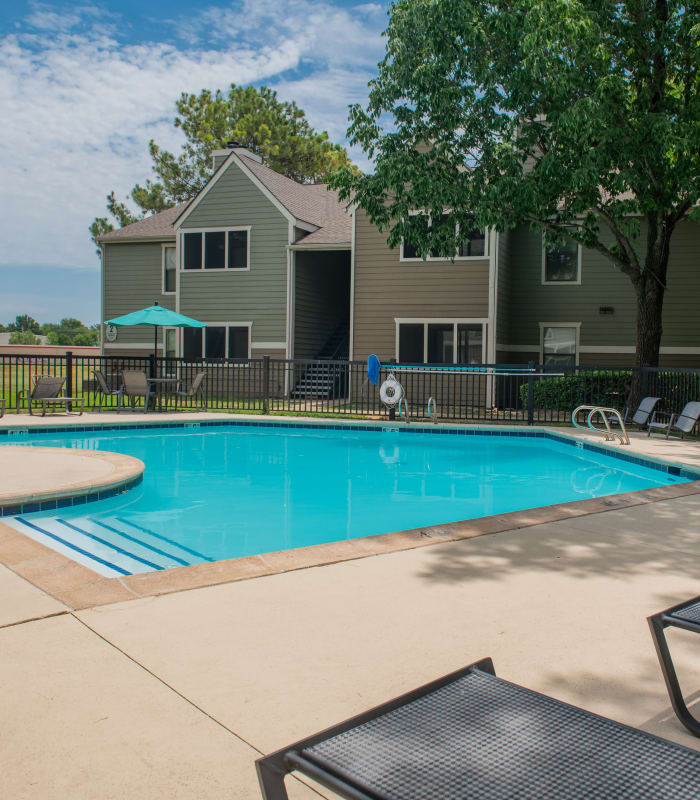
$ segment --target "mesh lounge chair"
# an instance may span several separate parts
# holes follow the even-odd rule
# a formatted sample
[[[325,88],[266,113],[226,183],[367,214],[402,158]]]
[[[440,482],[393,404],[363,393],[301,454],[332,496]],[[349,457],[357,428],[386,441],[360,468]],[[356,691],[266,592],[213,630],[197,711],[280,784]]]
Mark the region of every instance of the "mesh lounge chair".
[[[659,402],[661,398],[657,397],[644,397],[640,403],[636,411],[628,421],[629,408],[626,409],[624,418],[625,424],[634,423],[641,429],[647,426],[655,411],[656,406]]]
[[[483,660],[256,761],[262,794],[265,800],[288,800],[283,776],[297,770],[342,796],[354,800],[447,800],[451,798],[542,800],[549,797],[571,800],[666,800],[697,797],[700,784],[700,753],[497,678],[490,659]]]
[[[102,410],[104,399],[107,397],[117,396],[118,400],[118,409],[121,409],[124,391],[123,385],[115,390],[109,388],[105,376],[101,370],[93,370],[93,373],[97,381],[100,397],[99,410]]]
[[[175,394],[180,397],[188,399],[195,399],[199,396],[202,404],[197,408],[200,410],[206,410],[206,405],[204,401],[203,385],[206,377],[206,372],[200,371],[195,376],[191,384],[187,389],[176,391]]]
[[[27,411],[31,416],[32,412],[33,404],[40,403],[45,411],[45,402],[41,401],[55,400],[61,402],[59,395],[66,381],[66,377],[54,376],[36,376],[34,380],[34,387],[28,395],[25,390],[20,390],[17,394],[17,404],[16,402],[17,413],[20,413],[22,404],[26,404]]]
[[[683,696],[665,636],[664,629],[669,626],[700,634],[700,596],[691,599],[649,617],[648,621],[662,672],[673,708],[678,718],[687,729],[696,736],[700,737],[700,719],[696,719],[688,708]]]
[[[648,424],[648,437],[650,437],[653,430],[666,431],[666,439],[668,439],[672,430],[676,430],[680,432],[680,438],[683,439],[684,435],[691,432],[700,417],[700,402],[693,401],[686,404],[681,412],[678,416],[672,415],[663,415],[669,417],[667,422],[659,422],[655,421],[656,412],[652,417],[652,419]]]
[[[136,400],[139,396],[144,398],[144,410],[148,410],[151,393],[151,388],[144,371],[140,370],[123,370],[122,375],[124,396],[131,399],[132,412],[136,410]]]

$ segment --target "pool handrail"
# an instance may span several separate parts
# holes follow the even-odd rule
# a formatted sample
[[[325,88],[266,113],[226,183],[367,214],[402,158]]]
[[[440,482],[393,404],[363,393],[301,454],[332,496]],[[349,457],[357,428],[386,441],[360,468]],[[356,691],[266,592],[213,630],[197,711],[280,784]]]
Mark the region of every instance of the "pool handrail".
[[[572,424],[576,428],[584,430],[589,429],[602,435],[607,442],[612,442],[618,439],[621,445],[630,445],[630,442],[623,419],[619,411],[616,409],[608,407],[587,405],[579,405],[573,411],[571,417]],[[586,418],[586,427],[577,423],[576,418],[579,412],[587,409],[589,412]],[[612,431],[608,417],[608,413],[615,418],[620,426],[621,432]],[[599,412],[605,425],[605,429],[600,428],[593,424],[593,416]]]

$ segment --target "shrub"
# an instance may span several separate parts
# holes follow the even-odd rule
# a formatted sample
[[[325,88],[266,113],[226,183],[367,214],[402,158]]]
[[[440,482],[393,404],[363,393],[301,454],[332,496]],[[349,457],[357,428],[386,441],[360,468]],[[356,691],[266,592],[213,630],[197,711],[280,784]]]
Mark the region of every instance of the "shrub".
[[[534,382],[534,409],[571,411],[579,405],[619,405],[624,403],[629,393],[632,377],[632,370],[615,371],[592,370],[577,372],[561,377],[543,378],[535,377]],[[521,401],[524,408],[528,408],[528,384],[524,383],[520,388]],[[613,392],[618,393],[618,398],[610,397]]]

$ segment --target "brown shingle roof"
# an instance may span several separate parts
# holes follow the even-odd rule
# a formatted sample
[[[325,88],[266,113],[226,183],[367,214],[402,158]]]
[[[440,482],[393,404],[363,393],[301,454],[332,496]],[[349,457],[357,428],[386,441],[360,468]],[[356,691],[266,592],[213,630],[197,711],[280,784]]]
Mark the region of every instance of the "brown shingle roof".
[[[98,237],[99,242],[108,242],[134,238],[155,238],[174,237],[175,232],[172,224],[178,215],[187,207],[188,203],[183,203],[144,218],[122,228]]]
[[[301,184],[237,152],[235,156],[297,220],[317,226],[317,230],[300,240],[307,244],[351,244],[351,219],[347,213],[345,204],[338,201],[337,193],[324,184]],[[173,224],[188,206],[187,202],[153,215],[99,237],[98,242],[112,242],[136,238],[155,239],[174,236]]]
[[[329,241],[351,241],[351,220],[344,207],[338,200],[337,193],[329,189],[327,184],[300,184],[245,156],[238,156],[241,161],[291,214],[297,219],[322,228],[331,227],[336,233]],[[344,231],[344,238],[338,239],[339,231]]]

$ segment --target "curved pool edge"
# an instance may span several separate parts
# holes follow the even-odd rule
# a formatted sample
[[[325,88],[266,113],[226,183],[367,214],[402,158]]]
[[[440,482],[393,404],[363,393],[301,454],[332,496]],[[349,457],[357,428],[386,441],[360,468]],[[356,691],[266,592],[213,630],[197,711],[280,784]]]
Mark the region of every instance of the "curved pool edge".
[[[28,447],[3,444],[0,448],[0,462],[4,459],[10,462],[14,456],[21,454],[26,477],[26,485],[21,492],[9,491],[0,492],[0,518],[79,505],[112,497],[132,489],[142,481],[145,465],[140,459],[123,454],[105,451],[34,446]],[[32,489],[32,461],[38,471],[47,458],[51,459],[53,470],[63,470],[71,477],[66,481],[41,482]],[[95,476],[93,465],[96,461],[99,465],[101,474]]]
[[[0,522],[0,563],[74,610],[202,588],[370,557],[465,540],[487,535],[511,532],[551,522],[557,522],[600,513],[700,494],[700,480],[581,500],[450,523],[307,546],[299,548],[135,574],[114,578],[103,577],[92,570]]]

